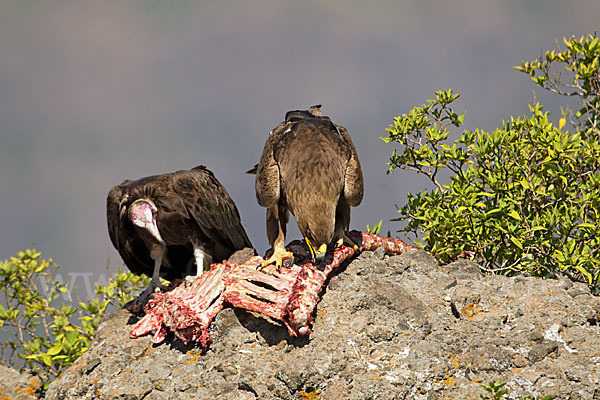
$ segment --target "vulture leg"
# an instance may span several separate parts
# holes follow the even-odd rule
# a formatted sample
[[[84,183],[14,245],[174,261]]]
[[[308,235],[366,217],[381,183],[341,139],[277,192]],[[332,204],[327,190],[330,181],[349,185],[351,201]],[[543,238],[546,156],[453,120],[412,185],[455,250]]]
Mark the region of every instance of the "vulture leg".
[[[293,254],[285,249],[285,242],[286,226],[288,217],[286,209],[277,205],[277,204],[267,209],[267,236],[272,247],[273,253],[268,259],[263,262],[262,267],[263,268],[275,262],[278,270],[281,268],[284,258],[294,258]]]
[[[160,255],[154,260],[155,264],[151,281],[149,286],[147,289],[151,288],[150,289],[150,293],[154,292],[155,291],[160,288],[160,268],[162,264],[162,255]]]
[[[334,238],[336,242],[336,247],[341,247],[344,243],[349,247],[353,248],[355,251],[359,249],[359,246],[351,239],[347,236],[346,232],[349,226],[350,220],[350,205],[343,196],[340,200],[336,209],[336,216]]]
[[[186,284],[191,282],[202,275],[204,271],[209,270],[212,262],[212,258],[209,253],[207,253],[205,249],[202,245],[197,242],[193,242],[193,247],[194,257],[196,265],[196,276],[190,275],[186,276],[185,280]]]
[[[143,308],[148,301],[151,295],[155,292],[160,290],[160,268],[162,261],[163,256],[161,255],[154,259],[155,264],[151,281],[148,287],[141,292],[139,296],[126,305],[125,304],[125,308],[135,313],[141,312]]]
[[[196,262],[197,271],[195,276],[198,277],[202,275],[204,271],[209,270],[211,262],[211,257],[200,245],[194,245],[194,255]]]
[[[210,265],[212,262],[212,258],[209,253],[207,253],[205,248],[200,244],[196,241],[191,244],[194,246],[194,259],[196,262],[196,275],[189,274],[185,278],[185,285],[192,282],[206,271],[210,270]],[[186,270],[191,272],[191,267]]]

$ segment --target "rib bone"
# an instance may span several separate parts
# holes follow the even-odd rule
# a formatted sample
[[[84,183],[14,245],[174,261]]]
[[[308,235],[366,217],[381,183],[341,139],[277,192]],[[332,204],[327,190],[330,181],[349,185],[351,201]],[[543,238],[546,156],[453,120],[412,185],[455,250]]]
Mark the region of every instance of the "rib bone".
[[[253,257],[243,264],[239,265],[226,261],[212,265],[211,269],[200,276],[165,293],[155,293],[144,308],[145,316],[131,329],[131,336],[135,338],[145,335],[154,330],[153,343],[161,343],[169,332],[172,332],[185,343],[198,341],[204,349],[210,343],[209,325],[225,304],[262,314],[282,322],[287,328],[291,337],[310,334],[314,310],[319,300],[319,295],[327,279],[344,261],[353,256],[356,252],[353,248],[343,245],[333,251],[331,262],[327,264],[321,269],[310,262],[310,255],[305,246],[294,242],[288,246],[288,250],[292,251],[301,264],[295,264],[290,268],[283,268],[279,271],[271,264],[261,271],[258,270],[264,260],[260,257]],[[383,246],[388,254],[400,254],[417,248],[396,239],[386,238],[364,232],[352,231],[347,235],[354,241],[361,244],[361,250],[372,250]]]

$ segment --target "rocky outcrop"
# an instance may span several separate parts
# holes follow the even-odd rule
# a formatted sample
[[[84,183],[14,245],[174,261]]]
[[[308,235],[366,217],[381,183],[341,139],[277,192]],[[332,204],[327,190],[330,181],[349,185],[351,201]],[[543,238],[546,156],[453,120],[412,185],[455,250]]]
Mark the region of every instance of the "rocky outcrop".
[[[0,365],[0,400],[30,400],[37,399],[38,394],[42,388],[41,380],[37,377],[26,373],[21,373],[12,368]]]
[[[206,351],[173,339],[153,347],[150,336],[131,340],[128,334],[136,318],[125,311],[119,311],[102,322],[90,350],[49,387],[47,399],[291,399],[475,399],[484,392],[479,384],[497,380],[507,382],[507,399],[522,396],[554,395],[558,399],[600,399],[600,299],[591,295],[586,285],[565,280],[544,280],[522,277],[482,276],[476,264],[465,260],[441,266],[428,253],[416,251],[390,257],[379,251],[365,252],[331,278],[317,308],[312,334],[307,337],[290,338],[286,328],[244,311],[229,308],[222,311],[211,325],[212,342]]]

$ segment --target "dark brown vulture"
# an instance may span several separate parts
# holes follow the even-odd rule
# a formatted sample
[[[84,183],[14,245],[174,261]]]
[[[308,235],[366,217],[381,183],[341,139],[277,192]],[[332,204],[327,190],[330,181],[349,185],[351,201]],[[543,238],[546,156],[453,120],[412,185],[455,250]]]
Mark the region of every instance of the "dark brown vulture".
[[[267,208],[267,233],[273,252],[267,263],[275,262],[280,268],[282,257],[290,257],[284,247],[288,210],[293,214],[315,262],[322,262],[328,245],[334,243],[339,247],[343,242],[354,245],[345,234],[350,222],[350,206],[359,206],[363,196],[363,176],[355,147],[346,129],[333,123],[329,117],[321,116],[319,104],[306,110],[289,111],[285,116],[285,120],[272,130],[266,142],[260,161],[255,170],[247,171],[256,174],[256,194],[259,205]]]
[[[146,296],[159,286],[159,277],[171,280],[195,274],[199,275],[214,261],[219,262],[229,257],[237,250],[252,246],[241,223],[239,214],[235,204],[225,189],[210,170],[203,166],[198,166],[193,169],[146,177],[133,181],[127,180],[111,189],[107,198],[107,220],[110,239],[129,269],[136,274],[144,274],[152,277],[152,282],[145,292]]]

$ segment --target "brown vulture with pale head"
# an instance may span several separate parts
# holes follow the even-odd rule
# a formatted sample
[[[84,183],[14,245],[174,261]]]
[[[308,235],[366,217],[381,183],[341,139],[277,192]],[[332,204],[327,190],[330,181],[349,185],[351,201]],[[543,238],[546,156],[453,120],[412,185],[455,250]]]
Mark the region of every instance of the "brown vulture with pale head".
[[[284,248],[288,209],[294,216],[315,262],[322,262],[329,244],[340,246],[343,242],[356,246],[345,234],[350,222],[350,206],[358,206],[362,200],[364,188],[362,172],[357,153],[349,134],[345,128],[332,122],[329,117],[321,115],[319,104],[306,110],[288,111],[285,120],[272,130],[266,142],[259,164],[248,173],[256,173],[256,194],[259,205],[267,208],[267,231],[268,239],[274,253],[266,263],[276,262],[277,266],[281,266],[282,258],[291,256]]]
[[[107,198],[107,220],[110,239],[129,269],[136,274],[144,274],[152,277],[152,282],[145,292],[146,296],[159,286],[159,277],[171,280],[195,274],[200,275],[213,261],[218,262],[228,258],[236,251],[252,245],[242,225],[235,203],[213,173],[204,166],[198,166],[193,169],[146,177],[133,181],[127,180],[111,189]]]

